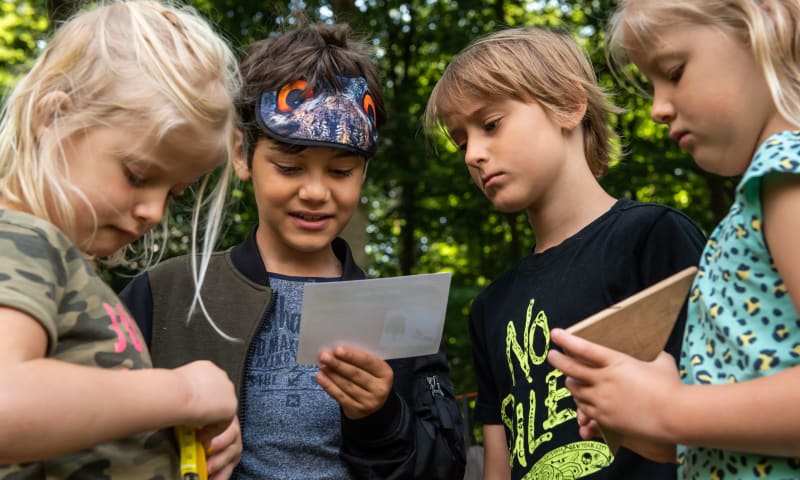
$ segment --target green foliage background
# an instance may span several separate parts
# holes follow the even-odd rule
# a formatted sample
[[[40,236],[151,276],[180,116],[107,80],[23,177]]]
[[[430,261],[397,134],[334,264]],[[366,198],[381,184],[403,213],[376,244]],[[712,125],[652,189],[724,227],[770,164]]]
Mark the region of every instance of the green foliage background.
[[[626,155],[614,163],[602,183],[613,196],[670,204],[685,212],[708,232],[724,213],[730,201],[734,179],[724,179],[704,173],[669,141],[666,130],[649,120],[649,101],[614,81],[606,65],[603,50],[603,32],[615,2],[611,0],[476,1],[414,0],[410,1],[358,0],[272,2],[248,0],[196,0],[189,2],[212,19],[241,52],[253,38],[260,38],[287,26],[287,12],[302,8],[308,17],[322,21],[346,20],[371,43],[383,72],[389,116],[378,155],[372,160],[362,200],[363,220],[355,225],[356,238],[366,231],[365,264],[371,275],[386,276],[445,271],[454,273],[445,332],[447,350],[458,392],[465,393],[475,390],[466,320],[471,299],[494,277],[527,253],[534,242],[524,214],[497,214],[469,178],[459,154],[443,140],[427,140],[422,133],[421,117],[428,95],[450,59],[473,38],[507,26],[541,25],[568,30],[591,56],[602,84],[612,92],[615,101],[627,111],[611,120],[624,140]],[[0,87],[9,87],[46,42],[49,29],[74,11],[75,2],[66,0],[0,0]],[[256,221],[255,205],[246,186],[236,185],[220,248],[236,243]],[[176,234],[167,249],[167,256],[186,252],[189,216],[184,212],[174,216],[171,227]],[[124,284],[126,271],[107,272],[115,287]]]

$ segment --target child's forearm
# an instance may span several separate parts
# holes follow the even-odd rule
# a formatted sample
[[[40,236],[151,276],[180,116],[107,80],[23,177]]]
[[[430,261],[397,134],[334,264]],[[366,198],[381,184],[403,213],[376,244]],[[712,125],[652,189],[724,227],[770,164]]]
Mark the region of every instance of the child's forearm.
[[[114,439],[145,431],[155,430],[176,424],[191,423],[191,396],[184,381],[174,371],[157,369],[137,370],[108,370],[79,366],[51,359],[33,359],[2,370],[0,403],[0,463],[16,463],[47,458],[79,450]]]
[[[800,457],[800,411],[797,407],[800,402],[800,365],[772,375],[739,383],[715,385],[689,385],[682,389],[678,398],[665,399],[662,413],[667,432],[662,440],[682,444],[785,457]]]
[[[677,448],[675,444],[671,443],[665,443],[657,442],[645,437],[631,437],[627,436],[623,438],[622,446],[637,453],[641,456],[657,462],[666,463],[672,463],[676,462],[676,454]]]
[[[503,425],[483,425],[484,441],[484,461],[483,480],[504,480],[510,478],[509,455],[505,432]]]

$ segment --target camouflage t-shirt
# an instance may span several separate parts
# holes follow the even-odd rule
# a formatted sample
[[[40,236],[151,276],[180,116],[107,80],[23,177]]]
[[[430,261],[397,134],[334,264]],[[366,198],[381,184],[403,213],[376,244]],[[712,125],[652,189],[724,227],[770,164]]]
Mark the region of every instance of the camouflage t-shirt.
[[[93,267],[78,250],[55,226],[32,215],[0,209],[0,305],[24,312],[40,322],[49,336],[48,357],[75,364],[106,369],[138,369],[152,367],[148,350],[137,327],[116,295],[97,275]],[[178,457],[169,431],[144,433],[56,458],[21,465],[0,465],[0,480],[47,479],[109,479],[118,480],[175,479],[179,477]],[[58,392],[53,392],[52,401],[58,401]],[[120,416],[126,415],[126,411],[119,411]]]

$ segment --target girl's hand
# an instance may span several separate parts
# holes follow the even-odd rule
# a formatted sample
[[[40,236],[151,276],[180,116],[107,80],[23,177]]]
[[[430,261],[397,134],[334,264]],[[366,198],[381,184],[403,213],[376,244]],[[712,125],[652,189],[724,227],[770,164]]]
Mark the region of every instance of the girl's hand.
[[[582,408],[577,408],[577,419],[579,426],[579,435],[585,440],[602,437],[602,432],[599,425],[596,420],[593,419],[583,412]]]
[[[354,420],[366,417],[379,410],[385,403],[392,389],[393,381],[393,372],[390,366],[383,360],[373,355],[357,349],[342,346],[338,346],[333,350],[322,351],[318,357],[320,370],[315,379],[325,391],[339,403],[345,416],[349,419]]]
[[[226,373],[210,361],[202,360],[189,363],[173,370],[183,379],[188,395],[186,404],[185,420],[177,423],[203,428],[205,438],[212,438],[220,434],[228,428],[236,415],[237,403],[234,386]]]
[[[671,443],[664,443],[656,442],[644,437],[632,437],[631,435],[622,437],[622,446],[639,454],[644,457],[657,462],[676,462],[676,445]],[[577,414],[577,418],[580,436],[585,440],[602,437],[603,434],[597,421],[591,418],[578,407]]]
[[[584,438],[598,435],[596,425],[592,425],[592,420],[631,438],[642,437],[665,443],[673,442],[668,433],[669,406],[682,386],[673,357],[663,351],[654,362],[643,362],[624,354],[587,341],[559,329],[551,331],[551,340],[563,349],[564,353],[551,349],[548,355],[548,361],[553,367],[562,371],[567,377],[565,383],[582,414],[581,434]]]
[[[227,429],[220,434],[212,438],[207,438],[206,431],[203,429],[198,430],[198,438],[203,444],[207,453],[206,464],[209,480],[225,480],[229,479],[235,467],[239,463],[243,447],[242,443],[240,425],[237,416],[233,420],[229,425]]]

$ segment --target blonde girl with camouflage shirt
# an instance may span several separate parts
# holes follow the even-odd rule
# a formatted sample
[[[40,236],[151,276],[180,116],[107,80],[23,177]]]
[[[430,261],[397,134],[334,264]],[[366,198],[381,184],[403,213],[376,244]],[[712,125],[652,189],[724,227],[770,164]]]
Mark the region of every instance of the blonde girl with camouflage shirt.
[[[30,70],[7,99],[0,125],[0,401],[0,479],[179,479],[178,455],[168,426],[194,425],[210,451],[208,470],[214,480],[228,478],[241,452],[234,388],[226,374],[210,362],[198,361],[173,370],[153,369],[149,353],[136,325],[115,294],[98,276],[93,266],[96,258],[118,259],[129,244],[143,236],[147,246],[153,241],[147,233],[161,222],[170,199],[224,164],[226,178],[235,118],[232,99],[239,84],[235,58],[227,44],[192,9],[150,1],[114,1],[84,11],[60,27]],[[205,251],[210,249],[217,232],[225,194],[224,180],[212,190]],[[197,219],[202,193],[194,210]],[[204,270],[201,256],[198,279]]]

